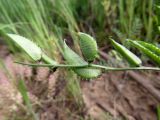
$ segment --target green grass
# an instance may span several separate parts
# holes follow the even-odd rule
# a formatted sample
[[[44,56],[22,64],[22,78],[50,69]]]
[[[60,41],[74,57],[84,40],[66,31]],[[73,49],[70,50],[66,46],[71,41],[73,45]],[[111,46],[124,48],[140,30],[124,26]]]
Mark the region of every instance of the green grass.
[[[45,52],[46,52],[53,57],[56,53],[55,52],[57,48],[56,47],[56,37],[52,31],[54,27],[54,22],[53,24],[51,15],[52,9],[52,7],[50,1],[48,0],[44,2],[45,1],[40,0],[37,2],[34,0],[12,0],[14,1],[6,0],[7,1],[3,0],[0,3],[0,11],[2,11],[1,14],[0,20],[1,24],[0,28],[5,31],[7,32],[20,34],[35,41],[38,45],[46,50]],[[48,6],[47,8],[44,6]]]
[[[157,108],[157,116],[158,120],[160,120],[160,105],[158,105]]]
[[[74,98],[76,104],[77,103],[78,104],[81,109],[81,105],[82,107],[84,103],[83,102],[82,97],[82,93],[80,85],[80,81],[78,80],[77,79],[77,75],[74,74],[73,71],[68,71],[67,74],[67,81],[68,79],[66,90],[68,91],[68,95],[72,98]]]
[[[117,0],[44,0],[0,0],[0,10],[1,14],[0,19],[0,29],[6,32],[19,34],[23,36],[32,40],[40,46],[47,55],[57,60],[57,61],[61,61],[60,52],[63,52],[62,47],[62,43],[63,39],[69,37],[68,41],[73,41],[73,45],[76,51],[79,51],[78,39],[75,32],[82,31],[88,33],[96,38],[98,42],[99,46],[104,46],[110,44],[107,41],[108,36],[113,36],[119,40],[123,43],[125,38],[136,39],[141,39],[147,41],[153,42],[157,42],[160,35],[157,34],[157,26],[160,26],[159,9],[155,8],[155,4],[160,5],[159,3],[152,0],[119,0],[117,3]],[[80,85],[77,77],[71,73],[67,73],[67,77],[68,82],[67,87],[67,91],[72,97],[76,102],[79,106],[81,102],[82,104]],[[12,42],[6,41],[10,47],[11,50],[15,53],[19,50]],[[21,59],[20,55],[15,55],[19,57],[16,59]],[[26,59],[25,53],[22,59]]]
[[[119,19],[118,24],[119,28],[118,31],[122,33],[125,37],[134,39],[136,38],[140,38],[144,40],[151,41],[152,41],[155,39],[153,35],[153,26],[154,22],[153,17],[154,12],[153,11],[153,4],[154,6],[153,0],[148,0],[150,1],[144,0],[145,1],[139,0],[141,1],[133,0],[126,1],[124,0],[120,0],[118,5],[118,9],[119,13],[118,18]],[[120,36],[120,40],[122,38],[123,40],[123,37]]]
[[[34,111],[31,103],[28,95],[26,86],[24,81],[23,80],[19,80],[18,86],[19,92],[20,92],[25,104],[27,108],[27,109],[32,116],[34,120],[39,120],[38,116],[37,115]]]
[[[118,4],[116,0],[97,0],[93,1],[91,0],[85,1],[87,0],[82,0],[79,2],[76,0],[65,0],[57,1],[45,0],[47,1],[40,0],[36,3],[35,0],[12,0],[14,1],[6,0],[1,0],[0,5],[1,16],[0,19],[1,25],[0,23],[0,28],[5,30],[20,34],[35,41],[40,47],[44,48],[49,55],[52,56],[56,54],[57,47],[56,42],[60,42],[59,35],[62,36],[68,35],[72,37],[76,49],[78,40],[76,34],[75,36],[75,31],[80,31],[80,29],[92,35],[97,38],[99,44],[105,44],[107,36],[116,34],[118,38],[122,41],[126,38],[137,39],[141,39],[149,41],[156,41],[158,36],[155,36],[154,25],[155,21],[154,17],[154,7],[155,3],[151,0],[147,1],[147,0],[143,1],[129,0],[131,1],[119,0]],[[62,34],[57,34],[57,29],[62,32]],[[53,49],[52,51],[49,49]]]
[[[60,60],[60,56],[58,50],[56,49],[58,49],[62,52],[62,48],[61,44],[63,39],[64,34],[70,34],[72,37],[75,44],[78,42],[74,31],[78,31],[78,27],[72,12],[74,11],[71,4],[71,0],[56,1],[56,3],[50,0],[37,0],[39,1],[33,0],[12,0],[14,1],[6,0],[1,0],[0,3],[0,9],[1,13],[0,20],[0,29],[5,32],[10,33],[14,33],[19,34],[23,36],[32,40],[40,46],[46,54],[53,58],[57,59],[55,60]],[[75,75],[70,75],[68,79],[67,89],[68,93],[73,100],[77,102],[76,103],[80,108],[82,101],[80,89],[81,88],[77,89],[78,86],[79,88],[79,82],[76,82],[77,77],[76,79]],[[30,113],[36,118],[34,113],[30,106],[29,99],[27,96],[26,90],[24,86],[21,81],[20,89],[19,90],[21,93],[23,97],[27,107]],[[6,41],[10,47],[11,51],[15,53],[20,50],[11,42],[9,41]],[[18,56],[17,60],[22,59],[20,58],[22,57]],[[25,53],[23,59],[26,59]],[[70,80],[74,80],[75,81],[70,81]]]

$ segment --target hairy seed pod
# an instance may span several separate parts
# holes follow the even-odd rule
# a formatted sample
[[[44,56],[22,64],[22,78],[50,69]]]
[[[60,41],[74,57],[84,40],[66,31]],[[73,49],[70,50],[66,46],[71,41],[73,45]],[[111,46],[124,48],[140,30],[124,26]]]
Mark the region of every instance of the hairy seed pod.
[[[142,63],[142,61],[134,54],[126,48],[112,39],[111,40],[112,44],[117,51],[118,52],[119,52],[126,61],[132,66],[137,67],[135,66],[140,66]]]
[[[160,48],[152,44],[142,41],[137,41],[138,43],[151,51],[157,55],[160,56]]]
[[[89,64],[85,61],[77,54],[71,49],[65,44],[67,43],[64,43],[64,54],[63,52],[64,57],[69,64],[74,65],[87,65]],[[84,68],[72,68],[75,73],[80,76],[84,78],[88,78],[88,79],[97,77],[101,74],[101,70],[99,69],[88,67]]]
[[[79,41],[81,50],[83,55],[86,61],[87,60],[88,62],[92,62],[97,56],[98,52],[97,44],[95,39],[89,35],[85,33],[80,32],[78,33],[80,40]]]
[[[75,68],[73,69],[75,73],[76,73],[80,76],[84,78],[89,79],[98,77],[101,73],[101,70],[97,69],[94,68],[94,69],[90,67],[86,67],[88,68]]]
[[[136,41],[131,40],[127,40],[131,43],[131,45],[137,48],[142,51],[145,55],[149,57],[150,59],[151,60],[156,63],[156,64],[160,66],[160,57],[154,53],[149,49],[144,46],[143,46]]]

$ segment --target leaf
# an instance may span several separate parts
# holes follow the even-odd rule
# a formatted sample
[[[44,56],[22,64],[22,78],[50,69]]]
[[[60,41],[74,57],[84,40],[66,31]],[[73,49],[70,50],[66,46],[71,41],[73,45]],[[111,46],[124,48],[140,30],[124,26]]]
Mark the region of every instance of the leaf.
[[[142,63],[142,61],[134,54],[126,48],[112,39],[111,40],[112,44],[117,51],[117,53],[118,51],[127,62],[128,60],[128,63],[132,66],[140,66]]]
[[[65,44],[67,43],[64,43],[64,54],[63,52],[64,57],[69,64],[74,65],[87,65],[89,64],[85,61],[77,54],[71,49]],[[94,78],[100,75],[101,74],[101,70],[99,69],[88,67],[84,68],[72,68],[73,71],[78,75],[84,78]]]
[[[41,60],[46,63],[48,64],[57,65],[58,63],[52,59],[42,52],[41,48],[40,48],[34,43],[30,40],[24,37],[14,34],[6,34],[2,31],[0,29],[0,35],[1,35],[6,38],[13,41],[14,42],[20,46],[18,47],[21,47],[32,59],[36,61]]]
[[[85,33],[80,32],[78,33],[80,40],[79,39],[80,43],[80,47],[82,51],[82,53],[84,57],[87,61],[92,62],[96,57],[98,53],[98,49],[97,44],[95,39],[89,35]]]
[[[87,65],[88,63],[84,60],[77,54],[71,49],[69,48],[65,42],[64,43],[64,49],[63,53],[64,57],[67,61],[69,64],[74,65]]]
[[[21,47],[33,60],[37,61],[41,59],[42,52],[40,48],[34,43],[28,39],[24,37],[14,34],[7,34],[7,36]]]
[[[160,66],[160,57],[154,53],[149,49],[144,46],[143,46],[136,41],[130,40],[128,40],[132,46],[136,47],[137,48],[143,52],[144,54],[150,58],[150,60],[154,61],[154,62]]]

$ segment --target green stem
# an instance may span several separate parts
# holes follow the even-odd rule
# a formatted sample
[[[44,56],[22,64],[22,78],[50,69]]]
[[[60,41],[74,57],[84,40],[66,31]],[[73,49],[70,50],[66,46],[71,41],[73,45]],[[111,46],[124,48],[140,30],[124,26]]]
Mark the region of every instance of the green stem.
[[[121,71],[136,70],[147,70],[160,71],[160,68],[152,67],[143,67],[145,66],[137,67],[131,67],[119,68],[109,67],[93,64],[91,64],[87,65],[89,64],[79,65],[72,65],[58,64],[31,64],[20,62],[14,62],[19,64],[26,65],[36,67],[56,67],[71,68],[81,68],[90,67],[100,69],[104,69],[108,71]]]
[[[32,64],[20,62],[14,62],[19,64],[26,65],[36,67],[57,67],[70,68],[81,68],[88,67],[88,64],[82,65],[72,65],[58,64]]]
[[[53,64],[51,65],[59,64],[57,62],[53,60],[45,54],[42,54],[42,56],[41,60],[47,64]]]
[[[89,66],[95,68],[100,68],[104,69],[108,71],[122,71],[135,70],[147,70],[160,71],[160,68],[152,67],[143,67],[145,66],[139,67],[132,67],[120,68],[116,68],[103,66],[94,64],[90,64]]]

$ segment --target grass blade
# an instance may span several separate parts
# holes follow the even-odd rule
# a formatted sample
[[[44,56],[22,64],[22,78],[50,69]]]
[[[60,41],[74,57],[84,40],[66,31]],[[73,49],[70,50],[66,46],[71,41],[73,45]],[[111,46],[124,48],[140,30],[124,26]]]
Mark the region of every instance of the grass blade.
[[[34,120],[39,120],[37,116],[34,111],[33,111],[31,102],[30,101],[29,97],[27,93],[27,89],[23,80],[19,80],[18,88],[26,105],[31,115],[32,113]]]

